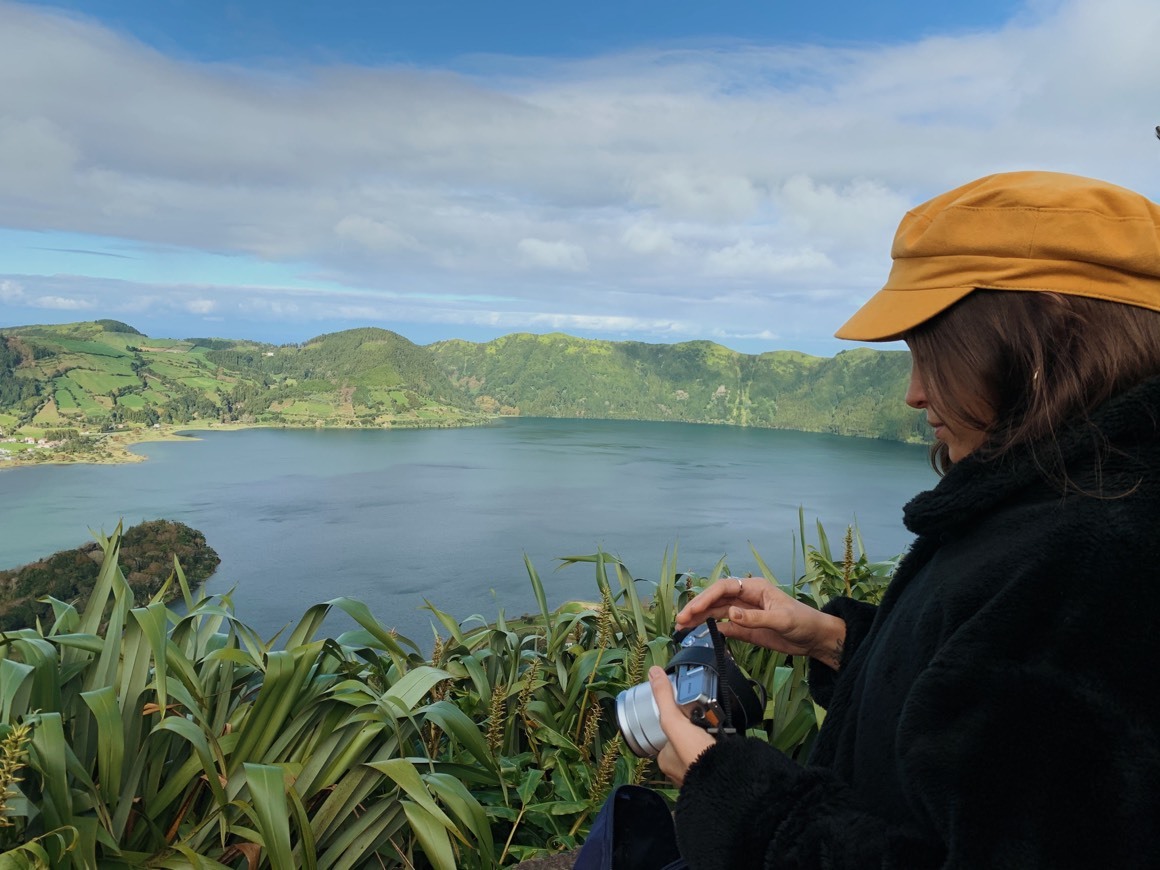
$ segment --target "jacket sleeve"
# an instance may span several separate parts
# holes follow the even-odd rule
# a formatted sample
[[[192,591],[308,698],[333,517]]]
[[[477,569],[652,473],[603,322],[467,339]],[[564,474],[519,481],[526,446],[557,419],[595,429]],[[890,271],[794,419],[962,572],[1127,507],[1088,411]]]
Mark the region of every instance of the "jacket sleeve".
[[[843,644],[841,656],[842,661],[849,661],[868,632],[878,608],[874,605],[849,598],[834,598],[822,607],[822,612],[839,617],[846,623],[846,636]],[[832,697],[836,680],[839,672],[829,666],[815,659],[810,659],[808,675],[811,696],[822,708],[828,708]]]
[[[1018,659],[980,655],[970,641],[955,645],[925,670],[911,692],[897,730],[899,775],[910,817],[904,824],[876,815],[874,807],[860,805],[850,790],[828,769],[798,765],[759,739],[726,740],[707,750],[689,770],[675,811],[681,852],[692,868],[828,868],[1027,868],[1154,867],[1160,859],[1160,741],[1154,678],[1145,664],[1111,663],[1074,637],[1075,643]],[[1066,627],[1049,621],[1043,631],[1066,632]]]
[[[850,790],[825,768],[800,766],[766,743],[755,739],[734,739],[721,742],[704,753],[689,770],[676,807],[676,826],[681,855],[694,870],[743,870],[747,868],[870,868],[882,866],[911,870],[939,866],[939,848],[891,827],[858,806]]]

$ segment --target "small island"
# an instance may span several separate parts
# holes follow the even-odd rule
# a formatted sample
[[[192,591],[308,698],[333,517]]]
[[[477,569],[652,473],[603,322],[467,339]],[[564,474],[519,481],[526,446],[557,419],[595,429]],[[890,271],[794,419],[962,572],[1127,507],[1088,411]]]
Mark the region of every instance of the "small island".
[[[83,609],[94,587],[103,562],[104,551],[97,541],[90,541],[76,548],[62,551],[22,566],[0,571],[0,633],[35,625],[38,620],[47,624],[53,621],[53,609],[46,596]],[[203,533],[180,522],[160,519],[141,523],[127,529],[120,537],[119,561],[130,589],[141,604],[165,587],[165,602],[175,601],[181,594],[179,584],[165,585],[174,571],[174,559],[181,564],[190,588],[198,587],[213,574],[221,561],[216,551],[209,546]]]

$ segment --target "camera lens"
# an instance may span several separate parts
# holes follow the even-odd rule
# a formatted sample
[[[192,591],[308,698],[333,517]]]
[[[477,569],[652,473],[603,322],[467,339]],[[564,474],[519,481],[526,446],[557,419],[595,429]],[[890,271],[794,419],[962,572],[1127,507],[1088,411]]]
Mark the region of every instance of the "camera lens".
[[[616,705],[618,725],[626,743],[634,754],[640,757],[656,757],[667,743],[667,738],[660,725],[659,712],[649,683],[645,682],[624,690],[617,697]]]

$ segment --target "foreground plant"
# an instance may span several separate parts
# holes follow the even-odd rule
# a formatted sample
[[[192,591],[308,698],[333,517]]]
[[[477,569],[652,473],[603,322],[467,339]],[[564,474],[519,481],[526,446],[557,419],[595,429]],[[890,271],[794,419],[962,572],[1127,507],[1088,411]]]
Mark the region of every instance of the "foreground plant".
[[[676,554],[666,554],[658,582],[637,581],[620,561],[604,553],[563,560],[595,567],[598,602],[573,602],[550,612],[542,581],[529,561],[527,569],[540,611],[532,617],[458,620],[431,607],[441,630],[429,660],[413,642],[386,629],[358,602],[340,598],[312,607],[281,642],[265,641],[234,616],[229,598],[194,597],[178,564],[165,588],[139,607],[117,563],[120,532],[99,539],[105,555],[97,585],[83,611],[51,598],[53,624],[0,634],[0,867],[333,868],[346,867],[489,868],[580,845],[605,795],[620,782],[646,782],[666,789],[654,765],[623,750],[615,723],[615,696],[643,679],[649,665],[667,663],[674,615],[688,597],[729,570],[722,560],[705,578],[677,573]],[[796,755],[805,752],[822,718],[805,691],[805,663],[745,646],[736,650],[741,667],[771,688],[765,719],[752,733]],[[878,591],[883,570],[849,554],[840,568],[833,563],[820,526],[818,547],[801,547],[806,570],[787,590],[816,604],[829,596],[836,570],[852,595]],[[337,638],[317,637],[329,609],[344,610],[360,627]],[[171,583],[179,588],[183,614],[165,606]]]
[[[476,728],[448,704],[424,704],[432,688],[451,675],[427,664],[412,643],[392,636],[356,602],[338,600],[311,608],[277,650],[233,617],[228,599],[193,598],[179,567],[173,572],[187,610],[182,616],[162,604],[166,589],[138,608],[116,562],[120,534],[100,540],[106,554],[98,583],[83,614],[64,602],[51,601],[56,619],[51,628],[23,629],[0,636],[0,714],[9,730],[32,727],[19,804],[12,802],[8,818],[29,838],[57,831],[72,831],[74,843],[63,838],[40,842],[51,866],[273,867],[278,868],[355,866],[370,859],[393,865],[488,866],[492,836],[482,810],[458,777],[423,756],[421,729],[429,719],[454,740],[481,743]],[[337,640],[314,637],[331,606],[346,610],[363,628]],[[485,776],[491,761],[480,751]]]

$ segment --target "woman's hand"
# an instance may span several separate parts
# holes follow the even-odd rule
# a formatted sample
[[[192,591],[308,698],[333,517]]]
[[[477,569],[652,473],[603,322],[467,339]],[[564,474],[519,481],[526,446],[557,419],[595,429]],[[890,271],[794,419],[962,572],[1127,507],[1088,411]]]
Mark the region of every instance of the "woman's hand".
[[[707,749],[715,743],[715,738],[704,729],[692,723],[676,704],[672,683],[662,668],[654,666],[648,672],[649,681],[659,713],[659,722],[669,741],[658,755],[658,765],[663,773],[676,785],[681,786],[689,766]]]
[[[723,635],[791,655],[805,655],[818,659],[836,670],[839,666],[845,634],[845,622],[839,618],[822,612],[789,596],[764,578],[729,578],[719,580],[696,596],[677,614],[676,623],[678,629],[699,625],[710,617],[730,620],[719,624],[719,630]]]

